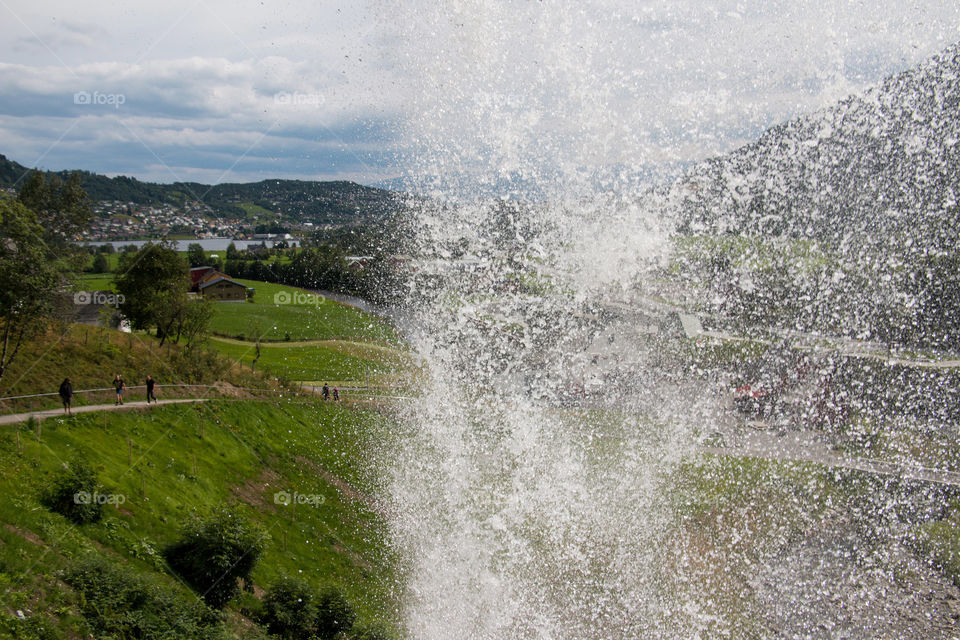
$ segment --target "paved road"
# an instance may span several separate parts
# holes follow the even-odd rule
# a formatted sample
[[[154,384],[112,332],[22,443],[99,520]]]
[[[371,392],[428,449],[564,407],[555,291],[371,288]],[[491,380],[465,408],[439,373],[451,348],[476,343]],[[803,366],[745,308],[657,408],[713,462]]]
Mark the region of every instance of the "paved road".
[[[4,415],[0,416],[0,425],[13,424],[27,421],[31,416],[39,420],[64,415],[62,408],[58,409],[42,410],[24,413]],[[131,401],[119,406],[112,404],[89,405],[72,408],[72,413],[82,413],[109,410],[125,410],[142,409],[150,406],[144,401]],[[206,402],[207,398],[176,398],[158,400],[155,404],[163,405],[168,404],[187,403]]]

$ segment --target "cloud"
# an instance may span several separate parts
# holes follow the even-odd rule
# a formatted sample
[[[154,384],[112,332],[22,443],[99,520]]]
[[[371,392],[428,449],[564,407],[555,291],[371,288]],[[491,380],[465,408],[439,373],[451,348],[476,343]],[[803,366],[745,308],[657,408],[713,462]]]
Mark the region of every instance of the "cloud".
[[[233,168],[231,175],[267,177],[273,171],[294,171],[296,176],[349,174],[373,181],[405,171],[415,174],[444,171],[499,175],[521,170],[543,175],[562,175],[564,167],[686,162],[736,146],[768,126],[837,100],[960,39],[960,7],[940,0],[918,0],[908,6],[888,0],[841,3],[783,0],[651,0],[638,7],[612,0],[555,3],[466,0],[440,4],[416,0],[383,0],[374,4],[323,3],[291,0],[278,8],[274,3],[179,0],[125,11],[99,0],[81,5],[55,0],[44,5],[10,2],[0,7],[0,41],[9,43],[0,64],[0,126],[6,154],[25,163],[41,155],[50,168],[75,167],[156,177],[164,171],[187,179]]]

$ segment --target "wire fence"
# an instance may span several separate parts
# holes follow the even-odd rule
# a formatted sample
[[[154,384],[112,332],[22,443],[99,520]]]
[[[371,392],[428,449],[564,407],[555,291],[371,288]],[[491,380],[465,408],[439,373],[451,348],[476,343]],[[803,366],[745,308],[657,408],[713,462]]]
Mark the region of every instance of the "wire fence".
[[[170,398],[185,398],[198,397],[198,390],[203,390],[203,397],[216,397],[235,398],[240,393],[255,396],[259,395],[318,396],[322,393],[322,387],[313,385],[300,385],[290,388],[259,388],[204,384],[175,383],[177,384],[157,384],[154,388],[155,395]],[[59,408],[63,405],[58,392],[51,392],[0,397],[0,415]],[[108,404],[116,400],[116,391],[114,387],[73,390],[72,406],[77,407],[95,404]],[[403,398],[390,393],[396,390],[363,385],[338,387],[340,400],[371,398],[384,399]],[[131,385],[124,388],[124,400],[130,400],[138,396],[146,399],[146,385]],[[139,390],[138,394],[128,393],[134,390]]]

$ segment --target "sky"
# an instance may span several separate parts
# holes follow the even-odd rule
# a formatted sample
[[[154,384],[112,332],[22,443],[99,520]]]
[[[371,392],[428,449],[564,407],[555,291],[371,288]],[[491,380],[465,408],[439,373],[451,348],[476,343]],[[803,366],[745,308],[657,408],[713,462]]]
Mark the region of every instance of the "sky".
[[[401,177],[456,174],[468,182],[544,176],[627,167],[637,171],[685,164],[750,142],[765,128],[839,100],[960,41],[960,4],[941,0],[816,0],[535,1],[450,0],[444,3],[392,0],[351,2],[172,0],[163,3],[0,0],[0,153],[29,167],[86,170],[153,181],[244,182],[270,178],[343,179],[386,185]]]

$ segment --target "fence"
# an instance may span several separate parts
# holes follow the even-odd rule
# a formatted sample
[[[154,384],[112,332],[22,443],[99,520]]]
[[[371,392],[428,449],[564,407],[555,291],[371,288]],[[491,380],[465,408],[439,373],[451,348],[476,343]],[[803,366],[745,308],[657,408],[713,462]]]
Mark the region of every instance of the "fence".
[[[205,384],[187,384],[156,384],[155,395],[174,398],[195,397],[198,393],[189,391],[199,389],[213,390],[214,393],[203,394],[215,397],[231,395],[236,392],[245,392],[254,394],[265,393],[292,393],[284,389],[230,387]],[[0,397],[0,413],[15,413],[23,411],[50,409],[62,406],[58,392]],[[73,390],[72,406],[80,406],[113,402],[116,395],[115,387]],[[145,385],[125,386],[125,399],[145,399]],[[140,394],[131,394],[132,390],[140,390]]]
[[[156,384],[155,389],[156,395],[168,398],[189,398],[198,396],[197,389],[209,390],[202,397],[234,397],[238,391],[255,395],[259,394],[316,395],[320,393],[320,386],[302,385],[292,389],[253,388],[203,384],[184,384]],[[0,415],[38,410],[61,408],[62,403],[57,392],[0,397]],[[114,387],[74,390],[72,406],[77,407],[94,404],[101,404],[114,402],[116,394]],[[381,399],[399,399],[403,397],[389,394],[387,389],[367,386],[339,387],[341,398],[346,400],[348,396],[357,400],[374,398]],[[124,397],[127,401],[145,399],[145,385],[127,386]],[[138,394],[129,393],[134,390],[140,390]]]

